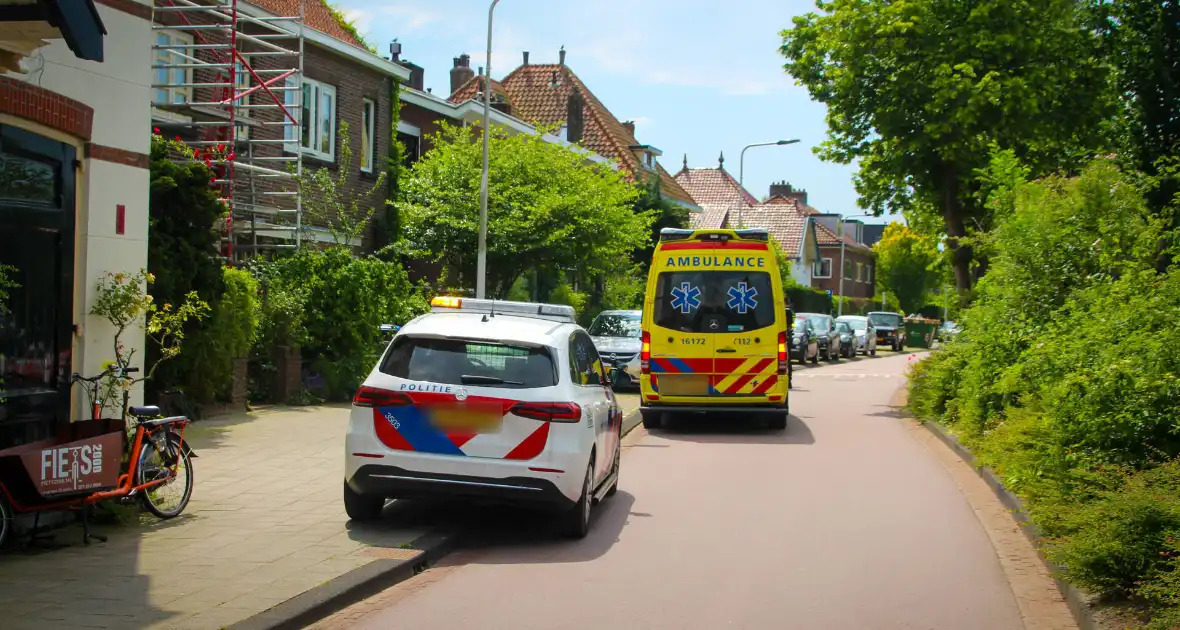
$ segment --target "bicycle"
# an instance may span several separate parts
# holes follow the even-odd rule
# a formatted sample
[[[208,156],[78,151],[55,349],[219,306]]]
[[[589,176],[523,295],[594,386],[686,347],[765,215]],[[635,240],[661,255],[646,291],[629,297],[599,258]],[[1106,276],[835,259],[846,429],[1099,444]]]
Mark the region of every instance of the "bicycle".
[[[107,538],[90,532],[89,515],[94,505],[107,500],[139,500],[147,510],[160,519],[170,519],[180,515],[190,501],[194,480],[191,459],[197,456],[182,436],[189,421],[185,416],[161,417],[157,406],[128,406],[129,393],[124,386],[120,420],[100,418],[104,404],[99,392],[103,379],[112,377],[118,382],[124,382],[139,369],[115,365],[92,377],[72,376],[71,384],[83,384],[91,410],[91,420],[78,421],[60,429],[55,437],[0,451],[0,547],[11,534],[16,514],[37,514],[29,542],[36,540],[40,512],[55,510],[81,510],[84,545],[93,539],[106,542]]]

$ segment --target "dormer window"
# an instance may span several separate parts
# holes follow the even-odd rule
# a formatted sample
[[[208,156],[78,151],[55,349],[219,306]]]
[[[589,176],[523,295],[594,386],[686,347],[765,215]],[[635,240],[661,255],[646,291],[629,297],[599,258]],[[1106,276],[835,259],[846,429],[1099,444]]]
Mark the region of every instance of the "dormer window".
[[[657,158],[663,154],[659,149],[649,145],[636,145],[629,147],[636,155],[639,160],[642,167],[646,170],[655,172],[657,169]]]

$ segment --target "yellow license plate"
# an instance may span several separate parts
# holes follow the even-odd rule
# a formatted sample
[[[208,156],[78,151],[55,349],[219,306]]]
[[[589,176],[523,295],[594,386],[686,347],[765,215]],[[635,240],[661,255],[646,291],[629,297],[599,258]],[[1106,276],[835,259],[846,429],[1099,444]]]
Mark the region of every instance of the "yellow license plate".
[[[686,374],[661,374],[658,378],[660,394],[667,396],[705,396],[709,395],[710,380],[708,375]]]
[[[458,408],[456,409],[440,408],[432,411],[430,417],[431,422],[438,428],[445,431],[463,431],[485,433],[498,431],[503,415],[490,411]]]

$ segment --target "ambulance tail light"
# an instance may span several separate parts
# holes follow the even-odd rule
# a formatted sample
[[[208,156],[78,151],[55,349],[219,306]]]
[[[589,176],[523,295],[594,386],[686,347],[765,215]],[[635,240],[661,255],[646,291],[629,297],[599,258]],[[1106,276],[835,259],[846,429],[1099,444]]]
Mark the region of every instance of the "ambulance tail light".
[[[651,339],[649,331],[643,331],[641,337],[641,350],[640,354],[641,366],[641,373],[645,375],[650,374],[651,348]]]
[[[780,332],[778,336],[778,347],[777,351],[778,357],[778,372],[781,376],[787,374],[789,367],[789,360],[787,342],[787,332]]]
[[[510,413],[525,418],[547,422],[576,423],[580,421],[582,416],[582,411],[580,406],[574,403],[556,402],[521,402],[510,408]]]
[[[368,386],[362,386],[354,393],[353,406],[370,408],[381,407],[409,406],[414,403],[407,394]]]

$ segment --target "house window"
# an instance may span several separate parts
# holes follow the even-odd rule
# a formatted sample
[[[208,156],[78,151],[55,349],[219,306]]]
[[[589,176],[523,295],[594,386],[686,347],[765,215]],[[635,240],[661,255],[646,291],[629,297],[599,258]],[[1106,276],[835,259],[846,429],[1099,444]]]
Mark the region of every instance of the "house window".
[[[873,282],[872,274],[873,268],[873,264],[866,264],[865,282],[872,284]]]
[[[191,101],[191,87],[179,87],[192,82],[192,68],[173,67],[182,64],[193,63],[184,56],[193,54],[192,49],[176,49],[172,47],[194,44],[192,37],[184,33],[172,31],[160,31],[155,34],[158,48],[154,51],[153,72],[153,84],[157,86],[153,90],[153,104],[181,104]]]
[[[813,277],[818,278],[830,278],[832,273],[832,258],[823,258],[815,263],[814,262]]]
[[[853,270],[852,261],[846,260],[843,265],[844,269],[844,280],[853,280]]]
[[[336,87],[305,78],[303,79],[301,104],[293,91],[286,91],[284,101],[290,112],[302,121],[299,133],[299,144],[306,154],[332,162],[335,158],[336,110]],[[289,126],[285,128],[285,149],[293,152],[295,148],[295,129]],[[289,77],[287,81],[288,88],[297,85],[300,80],[296,77]],[[290,108],[301,105],[301,113],[297,114]]]
[[[251,95],[239,96],[251,87],[251,76],[242,62],[238,59],[235,63],[235,81],[236,89],[235,96],[241,105],[249,105],[251,101]],[[244,141],[249,139],[249,127],[246,125],[236,125],[235,134],[236,141]]]
[[[863,282],[867,281],[863,271],[865,271],[863,263],[858,262],[857,267],[856,280],[859,282]]]
[[[361,148],[360,165],[362,171],[367,172],[372,172],[375,159],[375,103],[368,99],[363,99]]]

